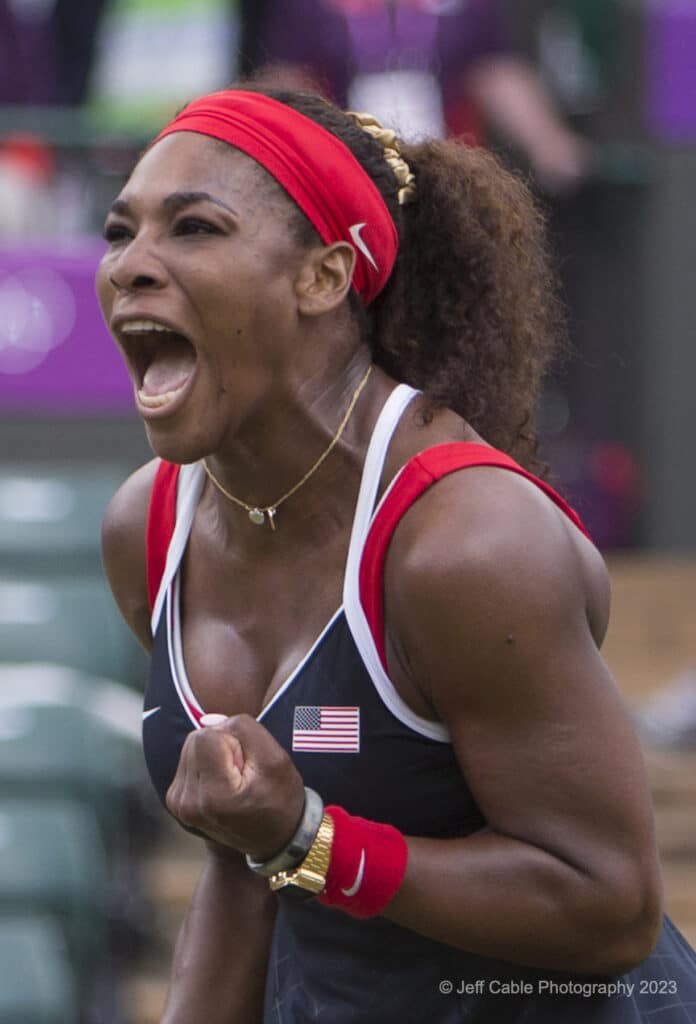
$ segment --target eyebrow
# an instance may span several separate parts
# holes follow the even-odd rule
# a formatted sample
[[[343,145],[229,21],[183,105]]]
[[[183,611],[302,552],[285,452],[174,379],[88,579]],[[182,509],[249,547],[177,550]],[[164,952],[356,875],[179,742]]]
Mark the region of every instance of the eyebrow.
[[[167,212],[175,213],[188,206],[200,202],[209,202],[222,208],[236,217],[238,212],[220,199],[205,191],[182,191],[169,194],[163,199],[162,205]],[[130,213],[130,206],[126,200],[118,198],[111,204],[110,212],[117,215],[126,215]]]

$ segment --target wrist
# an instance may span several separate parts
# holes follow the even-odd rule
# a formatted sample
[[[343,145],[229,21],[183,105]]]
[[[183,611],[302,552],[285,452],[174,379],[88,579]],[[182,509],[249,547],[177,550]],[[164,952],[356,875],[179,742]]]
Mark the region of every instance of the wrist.
[[[323,800],[313,789],[305,786],[305,796],[303,808],[297,828],[286,844],[269,858],[258,859],[246,854],[246,865],[256,873],[268,878],[279,873],[295,868],[306,858],[317,836],[324,812]]]
[[[331,805],[325,810],[334,820],[334,834],[330,863],[324,890],[318,898],[323,905],[343,910],[353,916],[365,919],[381,914],[400,888],[406,871],[408,856],[408,846],[402,833],[391,825],[379,823],[348,814],[343,808]]]
[[[305,897],[316,896],[323,905],[339,909],[358,918],[369,918],[381,914],[401,886],[406,869],[408,849],[404,836],[394,827],[350,815],[339,806],[326,807],[315,838],[303,860],[292,868],[280,870],[268,879],[272,891],[304,892]]]
[[[325,810],[316,836],[305,858],[294,868],[273,874],[269,879],[269,886],[273,892],[290,887],[303,890],[306,896],[318,895],[324,891],[331,860],[334,835],[334,822],[332,816]]]

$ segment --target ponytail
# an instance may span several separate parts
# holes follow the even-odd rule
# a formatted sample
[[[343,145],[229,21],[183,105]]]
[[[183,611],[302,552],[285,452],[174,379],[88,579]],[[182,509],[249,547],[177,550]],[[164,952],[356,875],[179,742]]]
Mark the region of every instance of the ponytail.
[[[523,180],[503,168],[489,152],[454,141],[430,141],[415,145],[402,144],[401,153],[417,179],[418,199],[401,210],[399,258],[389,284],[372,306],[374,360],[395,376],[423,390],[434,406],[447,406],[459,414],[487,441],[529,466],[536,464],[534,418],[544,375],[557,344],[564,338],[564,317],[547,257],[544,220]]]
[[[316,95],[269,89],[258,89],[321,124],[344,142],[377,186],[395,222],[400,240],[397,262],[385,288],[366,310],[354,295],[351,305],[371,348],[375,362],[396,379],[423,390],[430,410],[447,406],[464,418],[485,440],[520,461],[526,468],[539,470],[534,419],[545,372],[557,346],[565,340],[564,315],[548,260],[544,219],[522,179],[504,168],[490,152],[455,141],[427,141],[417,144],[400,143],[400,152],[415,177],[416,200],[401,207],[398,201],[399,185],[378,141],[341,110]],[[302,213],[297,209],[297,242],[311,244],[317,236]]]

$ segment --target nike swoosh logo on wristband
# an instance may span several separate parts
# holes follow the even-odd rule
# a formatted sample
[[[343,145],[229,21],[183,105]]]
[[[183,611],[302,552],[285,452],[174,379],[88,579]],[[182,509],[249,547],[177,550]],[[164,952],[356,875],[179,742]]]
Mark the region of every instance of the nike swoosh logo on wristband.
[[[346,889],[340,889],[344,896],[349,897],[353,897],[359,890],[362,884],[364,876],[366,859],[364,847],[361,852],[361,856],[357,873],[353,885]]]

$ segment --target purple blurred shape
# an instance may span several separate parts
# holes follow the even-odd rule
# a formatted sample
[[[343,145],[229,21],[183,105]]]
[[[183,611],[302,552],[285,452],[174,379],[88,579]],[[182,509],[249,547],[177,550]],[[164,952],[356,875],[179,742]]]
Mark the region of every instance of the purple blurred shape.
[[[663,0],[657,3],[653,0],[647,7],[645,35],[646,43],[646,98],[649,126],[657,138],[670,143],[693,142],[696,138],[696,3],[692,0]]]
[[[120,414],[133,412],[132,387],[115,344],[104,325],[94,292],[94,274],[104,248],[100,239],[73,239],[66,245],[52,242],[0,246],[0,411],[4,414],[40,413],[70,415]]]

